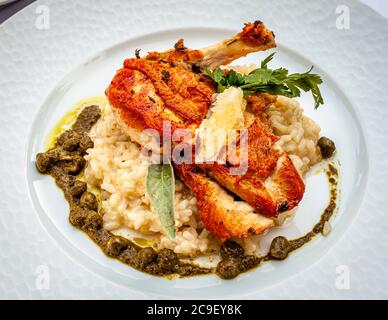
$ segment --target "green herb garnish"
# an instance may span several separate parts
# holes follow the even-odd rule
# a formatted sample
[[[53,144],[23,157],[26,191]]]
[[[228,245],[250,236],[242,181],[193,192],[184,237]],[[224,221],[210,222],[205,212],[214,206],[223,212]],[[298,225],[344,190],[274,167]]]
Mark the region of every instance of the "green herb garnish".
[[[240,87],[243,91],[245,96],[251,95],[257,92],[264,92],[272,94],[285,96],[291,98],[300,96],[302,90],[305,92],[311,91],[315,102],[315,109],[325,102],[324,101],[318,85],[322,84],[322,80],[319,75],[311,73],[313,66],[308,72],[302,73],[288,74],[288,69],[282,68],[273,70],[268,68],[268,64],[272,59],[275,54],[274,52],[261,62],[261,66],[246,75],[241,74],[231,69],[225,74],[223,70],[219,68],[212,71],[207,68],[202,68],[202,73],[212,79],[217,85],[217,92],[220,93],[231,86]]]
[[[170,163],[166,164],[152,164],[148,167],[147,182],[146,180],[147,193],[150,199],[152,206],[157,214],[164,229],[170,239],[175,239],[176,235],[175,223],[174,204],[175,182],[174,174],[172,165]]]

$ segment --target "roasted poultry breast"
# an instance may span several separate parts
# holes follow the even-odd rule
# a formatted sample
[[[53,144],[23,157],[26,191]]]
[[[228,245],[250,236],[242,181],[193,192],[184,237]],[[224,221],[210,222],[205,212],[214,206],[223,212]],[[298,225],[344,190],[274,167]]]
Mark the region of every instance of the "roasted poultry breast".
[[[124,68],[118,70],[106,92],[110,104],[122,124],[129,129],[140,131],[151,128],[163,135],[163,122],[168,121],[171,125],[171,134],[178,129],[184,129],[193,133],[207,116],[212,103],[212,98],[215,92],[214,82],[199,71],[204,67],[212,69],[229,63],[252,52],[267,50],[276,46],[274,35],[261,21],[246,24],[240,33],[219,43],[200,50],[192,50],[185,47],[182,39],[175,44],[174,48],[165,52],[152,52],[142,58],[137,54],[136,58],[124,60]],[[247,131],[248,149],[247,169],[242,175],[230,175],[230,167],[242,165],[237,161],[228,161],[224,163],[174,163],[175,172],[196,196],[201,219],[207,229],[220,239],[225,240],[235,236],[241,238],[260,234],[270,227],[274,225],[273,217],[292,209],[301,201],[305,188],[303,180],[286,153],[276,146],[277,137],[272,133],[265,115],[266,108],[276,100],[276,96],[260,93],[247,98],[248,109],[253,116],[246,126]],[[239,210],[238,202],[242,200],[248,203],[255,211],[244,213]],[[237,154],[240,147],[237,140]]]

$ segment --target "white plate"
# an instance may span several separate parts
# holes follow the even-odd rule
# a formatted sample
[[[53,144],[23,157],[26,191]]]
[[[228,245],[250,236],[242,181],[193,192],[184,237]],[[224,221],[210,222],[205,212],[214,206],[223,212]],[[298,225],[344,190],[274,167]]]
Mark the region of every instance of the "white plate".
[[[144,298],[155,294],[159,296],[218,298],[247,295],[257,298],[326,297],[386,297],[388,286],[386,277],[388,257],[384,249],[387,223],[384,214],[388,173],[381,160],[387,152],[386,119],[383,102],[387,102],[387,80],[385,76],[388,64],[386,38],[388,23],[369,9],[352,1],[322,1],[318,2],[292,1],[255,1],[247,2],[213,3],[212,10],[202,1],[192,3],[148,1],[140,7],[138,3],[115,1],[97,6],[94,1],[71,4],[49,2],[50,28],[46,31],[31,27],[38,3],[26,9],[4,24],[0,40],[7,45],[0,55],[2,77],[5,81],[0,93],[2,104],[1,131],[3,135],[0,191],[4,192],[1,199],[0,238],[3,258],[0,293],[2,297]],[[88,96],[101,94],[124,58],[133,55],[134,49],[155,50],[169,47],[178,37],[184,37],[189,46],[198,47],[222,38],[240,29],[242,23],[259,17],[276,33],[279,46],[274,65],[283,65],[294,71],[304,70],[313,63],[326,80],[323,89],[326,104],[317,111],[313,111],[311,98],[306,94],[301,100],[306,112],[322,126],[323,134],[333,138],[338,146],[338,156],[341,163],[341,208],[333,221],[334,231],[326,238],[318,238],[282,263],[269,263],[233,281],[226,282],[212,276],[170,281],[147,276],[106,257],[87,237],[68,224],[66,206],[62,196],[49,178],[38,175],[33,168],[33,155],[42,148],[42,142],[49,129],[74,102]],[[297,235],[310,227],[325,204],[327,193],[315,175],[308,177],[307,191],[289,235]],[[349,30],[336,30],[336,7],[345,3],[351,10],[351,25]],[[350,290],[341,290],[341,277],[343,270],[350,272]],[[47,290],[42,281],[48,271],[50,280]],[[37,214],[28,200],[28,186]],[[250,56],[246,61],[255,61],[265,55]],[[19,34],[23,37],[21,43],[15,40]],[[23,152],[23,140],[28,146]],[[46,229],[54,241],[48,239]],[[43,228],[38,223],[38,216]]]

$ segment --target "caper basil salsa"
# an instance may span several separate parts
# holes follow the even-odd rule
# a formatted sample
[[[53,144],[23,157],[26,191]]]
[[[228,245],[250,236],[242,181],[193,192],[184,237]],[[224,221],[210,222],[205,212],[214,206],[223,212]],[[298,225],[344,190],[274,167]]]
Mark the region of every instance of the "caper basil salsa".
[[[153,275],[164,276],[175,274],[182,276],[189,276],[210,273],[212,270],[189,264],[180,262],[177,256],[172,250],[166,249],[157,252],[151,247],[142,248],[126,238],[115,235],[103,228],[102,214],[99,210],[99,205],[95,195],[87,190],[87,184],[78,178],[86,164],[84,158],[86,150],[93,147],[93,142],[87,134],[101,116],[101,112],[98,106],[92,105],[83,109],[70,129],[59,135],[53,147],[44,153],[39,153],[36,158],[36,169],[43,174],[48,174],[54,178],[57,185],[63,192],[70,208],[69,220],[71,224],[83,231],[98,245],[107,256],[114,258],[139,270]]]
[[[58,187],[63,191],[70,208],[69,220],[72,225],[86,233],[101,249],[107,256],[114,258],[140,271],[157,276],[167,276],[175,274],[184,277],[214,273],[224,279],[232,279],[244,272],[252,269],[269,260],[285,260],[291,252],[301,247],[316,235],[323,232],[324,225],[332,216],[336,207],[338,172],[334,166],[329,164],[327,172],[330,186],[330,202],[321,216],[320,220],[311,231],[302,237],[293,240],[289,240],[281,236],[274,238],[271,244],[269,252],[264,256],[246,255],[243,248],[237,243],[229,240],[223,243],[220,249],[220,255],[222,259],[215,268],[207,268],[198,266],[193,263],[185,263],[179,260],[178,256],[170,249],[163,249],[158,252],[151,247],[141,247],[126,238],[115,235],[103,228],[102,213],[95,195],[88,191],[87,184],[79,178],[86,164],[85,158],[86,150],[93,147],[93,142],[88,134],[92,127],[101,118],[101,110],[96,104],[84,108],[80,113],[71,128],[58,135],[53,147],[43,153],[36,154],[36,168],[40,173],[50,175],[55,181]],[[326,145],[332,146],[329,142],[325,141]]]

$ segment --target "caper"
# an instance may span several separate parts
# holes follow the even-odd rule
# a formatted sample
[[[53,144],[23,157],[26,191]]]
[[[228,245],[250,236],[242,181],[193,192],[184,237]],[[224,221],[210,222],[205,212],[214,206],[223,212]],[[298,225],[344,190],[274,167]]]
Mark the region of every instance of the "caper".
[[[321,137],[318,141],[318,145],[321,151],[322,155],[322,157],[326,159],[331,157],[334,153],[336,149],[335,143],[333,141],[326,137]]]
[[[96,198],[95,195],[89,192],[84,192],[81,197],[80,200],[80,205],[85,208],[95,211],[99,210],[98,209],[98,203]]]
[[[271,258],[278,260],[283,260],[287,258],[289,253],[291,250],[291,246],[289,242],[286,238],[282,236],[278,236],[272,240],[269,253]]]
[[[223,259],[225,259],[229,257],[242,257],[244,254],[244,249],[237,243],[233,241],[228,240],[222,244],[220,251],[220,254]]]
[[[128,247],[128,241],[125,239],[120,237],[112,236],[108,241],[105,247],[105,253],[109,256],[113,257],[117,257],[120,253]]]
[[[240,265],[239,267],[240,260],[238,259],[228,257],[228,258],[222,260],[218,263],[216,271],[219,276],[224,279],[232,279],[236,277],[240,274],[241,270]]]

